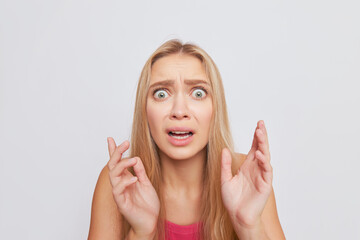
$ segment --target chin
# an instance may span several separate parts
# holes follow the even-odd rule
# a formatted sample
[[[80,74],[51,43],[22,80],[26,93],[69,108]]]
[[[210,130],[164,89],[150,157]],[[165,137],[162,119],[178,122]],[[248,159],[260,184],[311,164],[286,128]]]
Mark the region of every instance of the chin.
[[[160,150],[171,159],[176,160],[185,160],[194,157],[201,152],[204,148],[199,148],[201,149],[196,148],[186,147],[168,147],[167,146],[166,151]],[[205,146],[206,148],[206,145]]]

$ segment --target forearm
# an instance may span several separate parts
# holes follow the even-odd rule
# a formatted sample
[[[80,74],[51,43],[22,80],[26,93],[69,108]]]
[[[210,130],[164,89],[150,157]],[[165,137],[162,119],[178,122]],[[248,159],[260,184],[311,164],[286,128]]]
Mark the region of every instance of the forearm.
[[[270,240],[265,231],[264,225],[262,221],[261,220],[258,224],[252,227],[244,227],[237,223],[233,223],[234,229],[239,239],[244,240]]]
[[[155,236],[155,232],[149,235],[143,236],[136,235],[136,233],[132,230],[134,229],[130,229],[129,233],[125,239],[126,240],[153,240]]]

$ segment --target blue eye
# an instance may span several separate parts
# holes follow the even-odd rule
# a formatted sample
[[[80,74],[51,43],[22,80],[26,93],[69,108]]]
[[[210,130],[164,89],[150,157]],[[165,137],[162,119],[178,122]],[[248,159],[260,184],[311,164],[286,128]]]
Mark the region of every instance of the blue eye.
[[[198,88],[199,89],[195,89],[192,93],[193,97],[200,99],[205,97],[206,95],[206,91],[202,89]]]
[[[154,95],[155,98],[159,99],[163,99],[167,97],[168,95],[168,94],[165,90],[161,89],[157,89],[159,90],[155,90]]]

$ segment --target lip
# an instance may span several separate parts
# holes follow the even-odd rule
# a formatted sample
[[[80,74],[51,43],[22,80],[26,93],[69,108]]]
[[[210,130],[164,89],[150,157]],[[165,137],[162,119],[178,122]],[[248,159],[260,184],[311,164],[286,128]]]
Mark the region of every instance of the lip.
[[[175,146],[185,146],[189,144],[193,139],[194,135],[191,136],[184,139],[177,139],[169,135],[168,134],[168,139],[171,144]]]
[[[170,127],[172,128],[167,128],[166,131],[168,140],[172,145],[177,146],[185,146],[189,144],[193,139],[195,132],[193,129],[186,127]],[[168,132],[175,132],[173,131],[188,132],[192,132],[192,134],[191,136],[184,139],[177,139],[168,134],[170,133]]]
[[[184,132],[193,132],[191,133],[195,134],[195,131],[193,129],[186,127],[169,127],[171,128],[167,128],[166,131],[167,135],[169,132],[179,131]]]

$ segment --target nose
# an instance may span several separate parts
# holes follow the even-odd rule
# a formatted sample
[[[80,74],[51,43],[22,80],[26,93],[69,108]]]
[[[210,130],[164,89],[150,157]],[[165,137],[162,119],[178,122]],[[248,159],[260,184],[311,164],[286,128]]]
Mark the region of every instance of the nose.
[[[175,98],[174,99],[173,104],[170,115],[170,119],[175,120],[187,119],[190,118],[189,111],[188,109],[186,100],[184,95],[182,94],[177,94]]]

